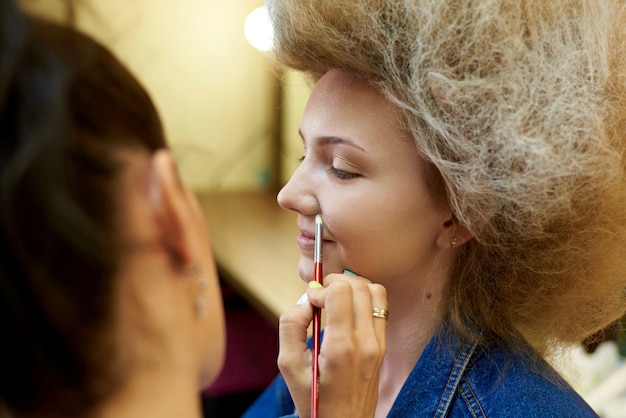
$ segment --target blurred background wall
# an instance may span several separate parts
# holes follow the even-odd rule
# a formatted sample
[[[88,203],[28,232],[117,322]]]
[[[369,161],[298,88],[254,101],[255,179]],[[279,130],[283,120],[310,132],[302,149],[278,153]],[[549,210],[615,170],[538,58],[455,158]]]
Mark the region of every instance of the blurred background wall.
[[[185,182],[198,192],[256,190],[272,189],[285,182],[297,164],[302,148],[297,130],[309,87],[300,76],[290,73],[284,74],[282,83],[277,85],[279,74],[265,54],[252,47],[244,37],[244,21],[251,11],[263,5],[263,0],[77,0],[76,17],[77,26],[110,47],[140,79],[151,94],[161,114],[167,135]],[[23,0],[24,4],[36,11],[55,18],[65,19],[67,1],[59,0]]]

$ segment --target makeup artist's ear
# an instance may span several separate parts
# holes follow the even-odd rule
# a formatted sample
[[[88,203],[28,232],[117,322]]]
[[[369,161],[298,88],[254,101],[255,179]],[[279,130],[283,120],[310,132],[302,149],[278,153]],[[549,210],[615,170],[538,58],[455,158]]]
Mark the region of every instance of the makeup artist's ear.
[[[437,245],[443,249],[449,249],[458,247],[467,242],[473,238],[471,231],[466,227],[460,223],[454,215],[451,214],[444,222],[437,237]]]
[[[192,211],[186,190],[180,179],[172,156],[169,150],[161,149],[154,153],[151,163],[152,169],[150,191],[150,198],[156,223],[159,230],[160,240],[163,245],[171,255],[172,261],[178,267],[191,266],[195,260],[194,231]]]

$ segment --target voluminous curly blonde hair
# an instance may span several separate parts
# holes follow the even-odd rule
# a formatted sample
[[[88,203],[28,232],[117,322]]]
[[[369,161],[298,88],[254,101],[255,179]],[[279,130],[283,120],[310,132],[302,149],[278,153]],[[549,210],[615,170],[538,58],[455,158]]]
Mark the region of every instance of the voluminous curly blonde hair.
[[[470,229],[475,239],[464,245],[447,297],[454,325],[469,336],[476,325],[505,340],[512,340],[520,331],[542,348],[553,342],[578,342],[620,317],[626,309],[626,193],[625,168],[626,120],[626,26],[624,1],[607,0],[272,0],[269,6],[275,29],[275,57],[281,64],[310,73],[315,80],[330,69],[343,69],[362,76],[380,88],[404,113],[406,123],[424,159],[434,166],[442,181],[447,202],[459,222]]]

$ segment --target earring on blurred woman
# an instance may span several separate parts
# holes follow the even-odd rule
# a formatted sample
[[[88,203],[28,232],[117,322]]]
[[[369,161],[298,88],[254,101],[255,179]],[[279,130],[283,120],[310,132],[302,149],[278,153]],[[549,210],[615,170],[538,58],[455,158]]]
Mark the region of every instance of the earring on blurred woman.
[[[199,319],[204,317],[205,313],[206,305],[205,293],[207,286],[208,288],[209,281],[205,274],[201,271],[200,267],[194,264],[194,265],[185,268],[185,275],[193,277],[197,277],[198,285],[198,295],[195,302],[195,316]]]
[[[205,314],[205,308],[206,304],[205,295],[205,290],[208,285],[208,280],[206,276],[201,272],[198,278],[199,294],[196,301],[196,318],[203,318]]]

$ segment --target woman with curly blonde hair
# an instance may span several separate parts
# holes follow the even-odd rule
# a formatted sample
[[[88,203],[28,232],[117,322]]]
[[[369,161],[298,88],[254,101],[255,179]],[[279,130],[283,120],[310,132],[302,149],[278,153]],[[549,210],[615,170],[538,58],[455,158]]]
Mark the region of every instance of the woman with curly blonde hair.
[[[544,358],[567,344],[578,343],[619,318],[626,309],[626,22],[624,1],[443,0],[273,0],[269,6],[275,29],[275,52],[278,63],[309,74],[315,83],[299,129],[304,143],[303,162],[277,198],[283,207],[298,214],[301,277],[309,282],[313,267],[310,233],[315,215],[322,214],[326,224],[324,248],[325,287],[366,279],[386,287],[390,315],[385,340],[375,349],[362,346],[364,354],[385,348],[379,372],[357,373],[355,379],[372,379],[378,398],[375,408],[352,416],[400,417],[415,416],[595,416],[594,412],[550,367]],[[246,417],[279,416],[296,411],[308,417],[307,400],[282,396],[287,388],[299,388],[310,383],[310,371],[295,363],[309,352],[304,341],[311,314],[309,306],[297,306],[281,318],[281,338],[302,340],[299,351],[282,350],[278,359],[282,375],[249,410]],[[330,345],[322,343],[321,364]],[[320,392],[320,403],[334,395]]]

